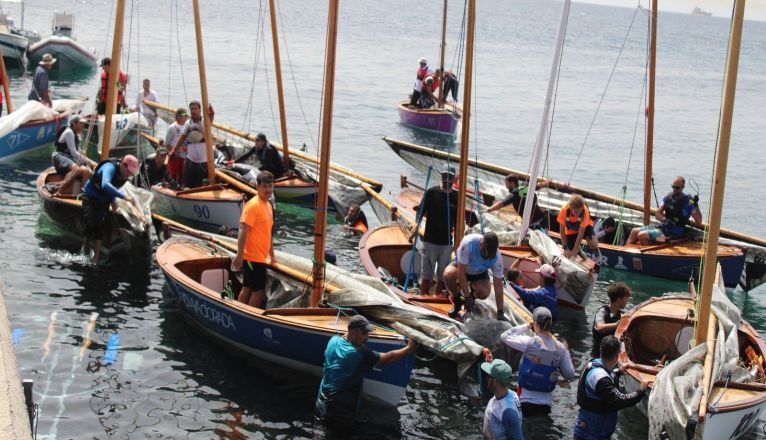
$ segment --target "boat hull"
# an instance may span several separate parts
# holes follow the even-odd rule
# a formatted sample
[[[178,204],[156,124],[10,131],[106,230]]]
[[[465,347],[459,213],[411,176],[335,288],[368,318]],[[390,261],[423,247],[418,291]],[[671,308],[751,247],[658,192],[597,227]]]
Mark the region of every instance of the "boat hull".
[[[432,109],[428,110],[408,108],[408,102],[401,102],[398,107],[401,122],[408,126],[432,132],[450,135],[454,135],[459,119],[454,112],[446,110]]]
[[[222,226],[237,231],[244,203],[244,199],[241,194],[228,190],[216,190],[189,194],[185,196],[166,187],[155,185],[150,189],[154,195],[152,211],[160,214],[201,224],[211,228],[218,228]]]
[[[95,69],[97,59],[95,54],[76,41],[68,37],[55,35],[44,39],[30,46],[27,53],[30,65],[37,65],[45,53],[50,53],[57,61],[54,67],[60,71],[68,69]]]
[[[300,204],[313,205],[318,191],[318,184],[315,182],[301,179],[296,177],[275,180],[274,189],[274,194],[277,200],[281,202],[296,203]]]
[[[54,139],[57,131],[66,120],[64,116],[48,121],[34,122],[23,124],[16,129],[0,139],[0,161],[9,160],[13,159],[37,149],[49,146]]]
[[[28,38],[20,35],[5,33],[0,33],[0,48],[2,48],[4,59],[16,64],[21,64],[28,46]]]

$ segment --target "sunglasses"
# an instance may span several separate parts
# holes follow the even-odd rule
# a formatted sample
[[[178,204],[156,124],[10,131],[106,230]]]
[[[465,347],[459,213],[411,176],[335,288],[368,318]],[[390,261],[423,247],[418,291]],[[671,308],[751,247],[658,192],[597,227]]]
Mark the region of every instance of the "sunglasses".
[[[672,185],[671,188],[677,190],[682,189],[685,187],[683,186]]]

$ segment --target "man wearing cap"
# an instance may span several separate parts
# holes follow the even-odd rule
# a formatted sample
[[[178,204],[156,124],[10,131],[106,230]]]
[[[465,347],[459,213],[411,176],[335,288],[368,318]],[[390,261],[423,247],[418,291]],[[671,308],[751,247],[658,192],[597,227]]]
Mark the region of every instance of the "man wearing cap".
[[[455,176],[455,169],[446,164],[441,172],[441,183],[430,188],[426,191],[421,201],[419,210],[421,217],[412,230],[413,237],[417,234],[421,218],[426,218],[425,231],[421,245],[417,246],[421,258],[420,271],[420,292],[424,295],[429,294],[436,270],[436,295],[443,295],[444,286],[444,270],[450,262],[452,250],[452,231],[455,226],[457,210],[457,194],[452,187]]]
[[[539,307],[546,307],[556,318],[557,314],[557,288],[556,290],[557,274],[555,268],[549,264],[544,264],[535,270],[542,277],[542,285],[535,289],[525,289],[519,285],[519,272],[514,270],[521,260],[517,260],[508,272],[507,278],[510,283],[510,285],[519,296],[528,310],[532,312]]]
[[[189,105],[189,111],[191,118],[186,121],[180,136],[173,148],[173,151],[177,151],[185,144],[187,155],[184,166],[183,173],[183,181],[185,186],[191,188],[199,187],[203,185],[204,180],[208,178],[207,161],[207,151],[205,139],[205,135],[204,122],[202,118],[201,105],[198,101],[192,101]],[[209,108],[208,115],[212,124],[213,114]]]
[[[360,315],[355,315],[349,319],[346,333],[342,336],[337,335],[332,337],[327,345],[324,356],[323,374],[315,406],[316,411],[322,420],[329,424],[349,428],[353,425],[354,417],[361,399],[362,387],[365,374],[372,370],[376,365],[395,362],[405,357],[416,350],[417,345],[413,339],[409,339],[406,347],[382,353],[371,350],[365,344],[373,327],[365,317]]]
[[[420,99],[423,82],[429,70],[427,64],[426,58],[421,58],[419,61],[419,69],[417,70],[416,79],[410,101],[409,106],[410,108],[414,108],[419,103]]]
[[[643,399],[647,389],[651,386],[651,382],[642,380],[638,391],[630,393],[623,393],[618,387],[613,372],[618,363],[618,356],[620,352],[620,341],[612,335],[603,338],[600,345],[600,357],[589,362],[583,371],[578,382],[577,397],[577,403],[580,407],[576,420],[574,430],[574,439],[579,440],[601,440],[610,439],[615,430],[619,410],[638,404]]]
[[[497,310],[497,319],[505,321],[504,308],[503,277],[504,277],[503,260],[500,254],[498,236],[493,232],[488,232],[483,235],[479,234],[469,234],[463,238],[456,252],[456,261],[447,266],[444,273],[445,284],[453,302],[453,309],[448,312],[450,317],[457,318],[465,299],[466,311],[472,312],[475,299],[487,299],[493,286]],[[493,281],[491,285],[489,281],[489,271],[492,271]]]
[[[494,395],[490,400],[485,410],[483,428],[484,439],[493,440],[523,440],[521,407],[517,394],[509,388],[512,375],[512,369],[504,360],[496,359],[491,362],[483,362],[481,368],[488,376],[487,385]]]
[[[99,115],[104,115],[106,111],[108,92],[109,78],[109,74],[111,63],[111,58],[106,57],[101,60],[100,66],[102,67],[101,79],[96,108]],[[124,93],[124,91],[128,81],[126,73],[120,69],[119,71],[117,85],[117,109],[116,113],[121,113],[127,108]]]
[[[183,129],[188,117],[188,113],[186,109],[182,108],[177,108],[175,115],[175,121],[168,127],[166,137],[163,145],[170,149],[167,165],[168,165],[168,171],[173,178],[179,185],[183,185],[183,172],[184,162],[187,156],[185,144],[180,144],[178,148],[175,148],[182,134]]]
[[[168,168],[166,164],[168,153],[166,147],[160,147],[156,149],[155,154],[147,157],[142,163],[137,186],[149,189],[153,186],[159,184],[164,184],[171,188],[175,188],[178,184],[168,172]]]
[[[272,173],[276,180],[285,174],[283,160],[276,148],[267,139],[265,133],[257,133],[255,141],[255,146],[246,153],[235,160],[235,163],[243,163],[248,159],[254,155],[259,162],[259,170],[264,171],[268,171]]]
[[[98,264],[100,257],[103,234],[103,226],[111,203],[113,210],[117,209],[114,203],[117,197],[135,205],[136,201],[131,196],[119,190],[128,180],[138,172],[139,166],[137,158],[132,155],[126,155],[122,160],[114,159],[108,159],[99,163],[90,179],[86,183],[82,200],[83,215],[85,223],[85,232],[86,240],[82,250],[87,253],[92,248],[94,252],[92,263]]]
[[[57,60],[55,57],[54,59],[50,53],[45,53],[35,70],[33,78],[32,87],[28,95],[28,100],[41,102],[47,106],[52,108],[52,103],[49,86],[49,71]]]
[[[526,323],[512,328],[501,334],[501,341],[512,348],[521,352],[522,356],[518,370],[519,374],[518,383],[521,390],[520,397],[522,412],[525,417],[537,415],[545,415],[550,413],[552,401],[551,392],[555,389],[559,373],[566,379],[570,380],[575,378],[575,370],[566,343],[562,343],[554,339],[550,331],[553,319],[551,311],[544,307],[539,307],[534,311],[532,324]],[[529,330],[534,331],[534,336],[527,336]]]
[[[55,150],[52,156],[52,162],[57,174],[64,177],[54,195],[65,194],[74,194],[74,189],[72,185],[75,180],[80,181],[80,188],[82,188],[91,175],[91,169],[95,167],[96,163],[88,158],[85,154],[80,153],[79,148],[80,138],[84,125],[79,115],[70,117],[68,126],[61,127],[57,133],[54,144]]]

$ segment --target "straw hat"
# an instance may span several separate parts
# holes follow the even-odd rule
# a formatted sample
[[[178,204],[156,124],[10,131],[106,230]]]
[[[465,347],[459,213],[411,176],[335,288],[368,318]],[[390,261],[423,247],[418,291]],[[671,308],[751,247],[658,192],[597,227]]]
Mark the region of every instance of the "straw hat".
[[[50,65],[54,64],[57,60],[56,58],[53,58],[51,54],[47,53],[45,53],[42,58],[42,60],[38,63],[41,65]]]

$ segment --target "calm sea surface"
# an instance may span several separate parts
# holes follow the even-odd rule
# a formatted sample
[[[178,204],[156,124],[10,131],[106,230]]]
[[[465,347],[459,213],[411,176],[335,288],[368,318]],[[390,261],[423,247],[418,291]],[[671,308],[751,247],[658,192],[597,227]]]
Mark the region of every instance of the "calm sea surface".
[[[47,152],[38,156],[0,166],[0,266],[22,377],[35,379],[35,398],[42,408],[37,438],[333,438],[311,415],[318,380],[236,358],[190,329],[173,305],[163,301],[163,278],[156,264],[89,268],[77,254],[78,244],[67,239],[41,216],[33,181],[49,163]],[[643,124],[642,86],[645,74],[646,12],[574,3],[572,7],[560,78],[546,174],[616,196],[626,181],[629,199],[641,199]],[[424,56],[437,65],[440,1],[342,1],[340,22],[333,135],[333,160],[386,183],[387,191],[395,190],[400,172],[409,172],[416,181],[423,181],[379,139],[386,135],[444,148],[444,140],[417,133],[399,124],[395,104],[410,92],[418,58]],[[527,170],[539,122],[561,4],[553,1],[478,1],[474,112],[470,155],[502,165]],[[655,155],[657,194],[667,193],[673,175],[682,174],[699,188],[704,211],[708,201],[729,22],[725,19],[663,13],[659,21]],[[263,1],[201,1],[209,92],[220,122],[279,138],[269,28],[263,28]],[[122,64],[132,77],[128,98],[133,102],[143,77],[149,77],[162,102],[176,106],[200,97],[190,1],[155,0],[128,4]],[[766,100],[766,23],[746,22],[743,40],[723,225],[763,237],[762,178],[766,171],[764,108]],[[480,438],[483,406],[458,395],[452,366],[437,362],[419,362],[403,402],[395,410],[366,406],[362,415],[368,422],[359,438]],[[296,0],[281,3],[281,24],[288,46],[282,46],[291,144],[315,151],[321,94],[327,4],[322,1]],[[76,13],[76,38],[102,56],[110,52],[112,4],[107,1],[26,1],[26,26],[46,34],[55,9]],[[565,315],[555,329],[567,338],[578,365],[590,348],[588,324],[597,306],[606,300],[605,288],[611,280],[626,280],[634,288],[633,304],[663,292],[684,290],[685,285],[604,270],[587,313]],[[309,209],[280,205],[278,248],[306,256],[310,254],[312,219]],[[575,412],[575,384],[557,388],[552,422],[527,422],[528,438],[570,438]],[[766,335],[766,288],[747,293],[735,291],[731,297],[762,335]],[[327,233],[342,266],[361,272],[355,238],[345,236],[334,222]],[[99,80],[94,76],[52,83],[55,97],[95,96]],[[464,5],[456,1],[450,6],[447,66],[459,69],[454,57]],[[646,438],[646,421],[636,411],[624,411],[619,426],[619,438]],[[12,95],[18,107],[24,102],[31,80],[12,70]],[[623,43],[622,55],[586,143],[586,134]],[[2,5],[19,21],[17,4]]]

